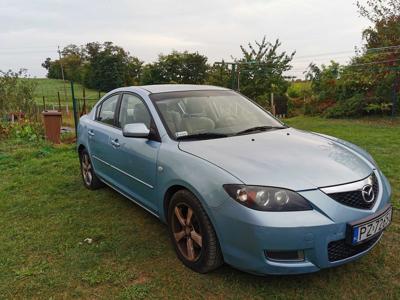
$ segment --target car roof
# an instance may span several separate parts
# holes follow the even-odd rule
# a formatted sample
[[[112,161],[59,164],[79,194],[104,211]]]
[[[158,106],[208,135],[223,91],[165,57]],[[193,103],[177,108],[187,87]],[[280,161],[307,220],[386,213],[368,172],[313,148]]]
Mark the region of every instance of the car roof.
[[[203,85],[181,84],[159,84],[157,85],[146,85],[138,87],[141,88],[151,93],[176,92],[181,91],[186,91],[207,90],[229,90],[226,88],[209,85]]]

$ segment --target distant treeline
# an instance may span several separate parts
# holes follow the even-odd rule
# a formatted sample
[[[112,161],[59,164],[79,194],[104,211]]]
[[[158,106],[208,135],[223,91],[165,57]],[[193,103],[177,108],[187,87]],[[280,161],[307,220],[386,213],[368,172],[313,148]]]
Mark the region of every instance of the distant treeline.
[[[291,69],[290,63],[295,53],[279,52],[280,43],[278,39],[273,43],[267,42],[265,36],[261,42],[249,43],[247,48],[241,46],[242,57],[235,60],[235,65],[224,63],[212,65],[208,63],[207,57],[197,52],[181,52],[175,51],[166,55],[160,54],[156,62],[146,64],[141,60],[122,48],[110,42],[101,43],[93,42],[81,46],[73,45],[66,46],[61,52],[61,59],[56,60],[46,59],[42,65],[47,71],[47,78],[62,79],[61,65],[66,79],[81,83],[87,87],[106,92],[121,86],[169,83],[198,84],[210,84],[228,87],[237,88],[239,82],[241,92],[265,105],[272,91],[278,94],[285,94],[289,84],[283,73]]]

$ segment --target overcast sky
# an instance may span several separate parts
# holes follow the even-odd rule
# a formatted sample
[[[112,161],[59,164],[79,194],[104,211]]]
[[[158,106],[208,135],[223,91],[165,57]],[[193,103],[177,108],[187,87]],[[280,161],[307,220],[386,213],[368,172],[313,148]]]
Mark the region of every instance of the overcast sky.
[[[45,70],[40,66],[46,57],[57,58],[57,44],[62,47],[72,43],[79,45],[92,41],[112,41],[146,62],[150,62],[156,59],[159,53],[167,54],[174,49],[196,51],[207,56],[209,61],[230,60],[231,56],[240,57],[240,45],[255,40],[261,40],[265,34],[270,42],[278,38],[282,41],[282,50],[297,51],[290,74],[299,76],[312,60],[317,63],[325,63],[333,59],[340,62],[346,62],[350,56],[354,54],[354,47],[361,45],[361,31],[369,25],[365,19],[359,17],[353,0],[192,0],[177,0],[161,1],[151,0],[141,1],[131,0],[97,1],[87,0],[39,0],[31,1],[9,0],[0,0],[0,70],[27,68],[30,76],[45,77]]]

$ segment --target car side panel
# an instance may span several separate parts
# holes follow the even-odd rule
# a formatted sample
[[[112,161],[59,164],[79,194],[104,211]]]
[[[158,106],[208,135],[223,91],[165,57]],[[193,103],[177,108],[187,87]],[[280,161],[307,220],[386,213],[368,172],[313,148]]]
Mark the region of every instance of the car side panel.
[[[160,218],[165,221],[166,217],[164,213],[164,195],[171,186],[178,185],[184,186],[193,193],[202,203],[204,208],[210,217],[212,209],[222,204],[226,199],[226,194],[223,188],[223,184],[230,183],[242,184],[241,181],[224,170],[202,159],[182,151],[178,149],[178,143],[162,143],[160,149],[158,159],[158,170],[163,169],[158,174],[157,180],[159,204]]]

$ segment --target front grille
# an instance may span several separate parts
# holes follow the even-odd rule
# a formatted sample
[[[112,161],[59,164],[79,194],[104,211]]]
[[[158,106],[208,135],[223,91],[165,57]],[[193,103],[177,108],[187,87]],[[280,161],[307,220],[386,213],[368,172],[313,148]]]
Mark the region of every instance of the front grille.
[[[333,262],[351,257],[356,255],[367,250],[373,246],[379,239],[381,237],[382,233],[375,237],[361,244],[357,245],[350,245],[345,242],[345,239],[337,241],[330,242],[328,245],[328,258],[330,262]]]
[[[379,190],[379,186],[378,181],[374,173],[372,173],[372,185],[375,197],[374,201],[370,203],[368,203],[363,199],[361,190],[359,190],[344,192],[334,193],[328,194],[331,198],[340,203],[344,205],[356,208],[363,209],[371,209],[374,205],[378,196]]]

